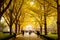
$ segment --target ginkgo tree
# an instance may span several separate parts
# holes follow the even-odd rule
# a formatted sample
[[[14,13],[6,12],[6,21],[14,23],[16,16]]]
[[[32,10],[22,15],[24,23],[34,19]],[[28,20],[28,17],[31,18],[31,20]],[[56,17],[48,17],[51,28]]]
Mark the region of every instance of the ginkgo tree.
[[[44,5],[42,7],[43,11],[42,9],[44,16],[43,14],[44,18],[44,22],[45,28],[44,27],[45,31],[45,36],[47,33],[47,26],[46,28],[47,24],[47,20],[46,22],[47,18],[47,17],[51,16],[49,17],[54,16],[51,14],[55,14],[56,17],[56,13],[53,12],[57,12],[56,8],[57,8],[55,4],[56,4],[55,1],[50,0],[51,1],[46,0],[38,0],[38,2],[42,5]],[[51,2],[52,1],[54,5],[53,6]],[[49,18],[48,17],[48,19],[49,19]]]
[[[31,0],[27,2],[26,2],[27,0],[25,1],[26,3],[24,4],[25,5],[25,7],[23,7],[23,10],[24,10],[24,8],[26,9],[26,6],[29,10],[31,10],[36,13],[36,14],[41,15],[41,14],[44,14],[44,10],[41,10],[42,8],[40,8],[41,6],[38,6],[39,4],[37,5],[38,2],[36,2],[36,4],[35,3],[36,0],[33,0],[33,1]],[[53,10],[53,9],[51,9],[51,7],[53,8],[51,5],[49,5],[50,8],[48,10],[47,12],[49,12],[49,13],[46,13],[47,17],[48,15],[53,16],[53,15],[51,15],[52,13],[57,10]],[[45,3],[42,1],[42,3]],[[26,5],[28,5],[27,7]],[[42,15],[44,17],[44,15]],[[36,5],[37,5],[37,8]],[[31,3],[33,3],[31,4]],[[32,5],[30,6],[30,5]],[[41,11],[43,11],[41,12]],[[42,4],[41,5],[42,5]],[[43,6],[42,6],[43,7]],[[44,9],[44,8],[43,8]],[[39,10],[40,9],[40,10]],[[45,9],[46,10],[46,9]],[[50,9],[51,9],[51,10]],[[41,10],[41,11],[40,11]],[[53,10],[53,11],[52,10]],[[23,11],[24,12],[24,11]],[[40,13],[39,13],[40,12]],[[42,13],[43,12],[43,13]],[[56,16],[56,15],[55,16]]]
[[[12,25],[15,24],[15,29],[16,27],[15,31],[17,34],[17,28],[18,22],[20,15],[20,10],[23,4],[23,0],[22,1],[20,0],[18,1],[20,2],[16,1],[13,0],[11,5],[4,15],[2,16],[5,18],[6,22],[10,28],[10,35],[12,32]],[[16,3],[17,2],[19,3]],[[17,23],[16,24],[16,22],[17,22]]]
[[[9,7],[11,3],[12,0],[7,1],[9,0],[0,0],[0,20],[1,18],[1,17],[4,13]],[[4,5],[5,5],[5,6],[4,7]]]
[[[58,12],[57,16],[58,15],[57,21],[57,25],[58,31],[57,29],[58,33],[58,40],[60,40],[60,0],[56,0],[57,6],[57,14]]]
[[[3,16],[4,17],[7,24],[9,25],[10,28],[10,32],[12,32],[12,27],[13,27],[13,25],[15,25],[15,33],[17,33],[18,27],[19,27],[20,30],[20,27],[24,26],[24,25],[27,25],[27,23],[32,23],[33,26],[36,26],[33,24],[33,22],[26,22],[28,20],[30,21],[30,20],[36,20],[34,22],[37,21],[36,23],[38,22],[40,26],[41,30],[40,30],[42,32],[43,25],[45,29],[44,30],[45,30],[45,36],[47,34],[47,26],[49,26],[51,24],[51,20],[53,21],[54,19],[50,19],[51,17],[56,17],[57,16],[57,13],[56,13],[57,12],[57,5],[56,2],[54,0],[12,0],[10,5],[5,12],[5,10]],[[7,5],[8,3],[4,3],[4,7],[2,7],[2,9],[4,8],[5,9],[6,6],[5,5]],[[31,16],[33,17],[31,18]],[[35,18],[37,18],[35,19]],[[29,20],[29,19],[31,19]],[[50,21],[48,22],[48,21]],[[26,22],[26,24],[25,23]],[[52,2],[53,2],[53,3]],[[2,10],[3,11],[3,10]],[[27,17],[28,17],[28,18]],[[18,26],[19,25],[19,26]]]

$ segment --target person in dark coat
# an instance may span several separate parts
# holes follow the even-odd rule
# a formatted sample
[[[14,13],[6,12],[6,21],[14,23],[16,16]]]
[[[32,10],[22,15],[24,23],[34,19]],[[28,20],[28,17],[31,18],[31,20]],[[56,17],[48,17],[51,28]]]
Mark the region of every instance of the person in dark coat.
[[[29,36],[32,32],[33,31],[29,31]]]
[[[24,30],[21,30],[22,35],[24,35]]]
[[[38,36],[40,36],[40,32],[38,31],[36,31]]]

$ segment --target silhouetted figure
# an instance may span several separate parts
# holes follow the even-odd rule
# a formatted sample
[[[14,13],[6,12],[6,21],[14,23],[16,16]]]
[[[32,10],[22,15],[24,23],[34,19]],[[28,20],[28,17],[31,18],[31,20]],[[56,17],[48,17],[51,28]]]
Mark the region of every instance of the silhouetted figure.
[[[21,30],[22,35],[24,35],[24,30]]]
[[[14,33],[14,37],[16,38],[16,33]]]
[[[36,31],[38,36],[40,36],[40,32],[38,31]]]
[[[32,33],[30,30],[29,35]]]

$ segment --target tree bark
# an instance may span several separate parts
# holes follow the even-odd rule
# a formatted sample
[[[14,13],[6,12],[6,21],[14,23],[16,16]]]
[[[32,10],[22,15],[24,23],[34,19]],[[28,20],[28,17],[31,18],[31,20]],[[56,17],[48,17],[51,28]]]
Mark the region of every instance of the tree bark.
[[[58,40],[60,40],[60,5],[58,1],[58,0],[57,1],[57,14],[58,12],[57,17],[57,26],[58,36]]]
[[[12,35],[12,10],[10,10],[11,14],[10,12],[10,35]]]
[[[0,15],[1,13],[1,6],[0,8]],[[1,21],[1,16],[0,19]]]
[[[17,23],[15,23],[15,33],[17,33]]]
[[[42,13],[41,16],[40,21],[41,19],[40,27],[40,31],[42,35]]]
[[[15,21],[16,19],[15,26],[15,33],[17,33],[17,26],[18,22],[17,19],[17,15],[16,13],[16,17]]]
[[[45,35],[47,35],[47,30],[46,19],[46,15],[44,15],[44,25]]]
[[[20,26],[19,24],[19,28],[18,32],[20,33]]]
[[[40,24],[40,32],[42,35],[42,26]]]
[[[47,29],[46,18],[46,10],[45,6],[46,8],[45,4],[45,0],[44,1],[44,27],[45,35],[47,35]]]

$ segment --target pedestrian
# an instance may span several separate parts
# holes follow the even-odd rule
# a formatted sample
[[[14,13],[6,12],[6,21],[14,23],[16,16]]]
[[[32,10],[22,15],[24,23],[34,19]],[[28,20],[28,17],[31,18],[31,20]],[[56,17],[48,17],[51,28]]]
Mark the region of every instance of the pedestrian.
[[[24,30],[21,30],[22,35],[24,35]]]
[[[35,31],[37,32],[37,36],[40,36],[40,32],[39,31]]]
[[[29,31],[29,36],[31,33],[31,31]]]

